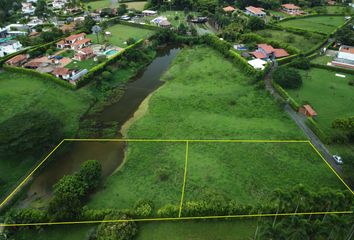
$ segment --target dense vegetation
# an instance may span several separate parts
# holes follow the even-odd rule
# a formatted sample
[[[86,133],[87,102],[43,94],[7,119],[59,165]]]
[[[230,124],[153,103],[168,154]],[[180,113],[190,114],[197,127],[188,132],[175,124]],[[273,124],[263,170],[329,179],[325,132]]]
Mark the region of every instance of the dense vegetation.
[[[286,67],[280,67],[276,69],[273,74],[273,80],[281,86],[286,89],[296,89],[301,87],[302,83],[302,78],[299,72],[292,68]]]

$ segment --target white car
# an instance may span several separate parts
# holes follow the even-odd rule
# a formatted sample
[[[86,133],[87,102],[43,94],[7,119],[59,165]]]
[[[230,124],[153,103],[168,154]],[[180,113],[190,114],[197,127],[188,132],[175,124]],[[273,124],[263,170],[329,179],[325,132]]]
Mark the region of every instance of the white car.
[[[337,155],[333,155],[333,157],[334,161],[338,164],[343,164],[343,161],[341,157]]]

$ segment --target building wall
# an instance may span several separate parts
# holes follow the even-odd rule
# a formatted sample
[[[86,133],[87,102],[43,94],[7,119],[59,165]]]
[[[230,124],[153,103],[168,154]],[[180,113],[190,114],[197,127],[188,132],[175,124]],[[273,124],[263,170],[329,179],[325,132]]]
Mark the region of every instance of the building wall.
[[[351,60],[354,61],[354,54],[343,52],[338,52],[338,58],[343,59]]]

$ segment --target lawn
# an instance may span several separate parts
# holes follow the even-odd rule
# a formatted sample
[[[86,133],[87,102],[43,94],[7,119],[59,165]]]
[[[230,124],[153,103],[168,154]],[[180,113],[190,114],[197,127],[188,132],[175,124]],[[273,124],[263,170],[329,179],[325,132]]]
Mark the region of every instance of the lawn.
[[[71,137],[77,132],[79,125],[79,119],[89,107],[93,100],[85,90],[75,91],[70,90],[49,81],[45,81],[37,78],[15,73],[0,72],[0,123],[16,114],[28,111],[40,111],[45,110],[52,114],[63,122],[64,128],[64,136]],[[0,177],[5,183],[0,189],[0,196],[17,182],[29,169],[37,160],[34,155],[24,159],[5,159],[0,156]]]
[[[317,16],[313,17],[310,17],[293,19],[286,21],[280,22],[279,25],[285,27],[297,28],[300,29],[314,32],[318,32],[326,34],[330,34],[333,31],[339,26],[345,23],[345,20],[343,16]]]
[[[312,60],[311,61],[311,62],[323,65],[327,65],[327,63],[332,61],[334,58],[333,56],[325,55],[320,55],[322,56],[318,56]]]
[[[110,44],[123,48],[127,47],[126,41],[130,38],[134,38],[135,40],[139,40],[145,38],[147,38],[153,34],[153,31],[136,27],[129,26],[125,25],[117,24],[107,28],[105,31],[111,32],[112,36],[109,39]],[[87,37],[91,38],[94,43],[97,43],[97,38],[95,34],[91,34]],[[103,41],[103,38],[100,34],[99,39],[100,43],[104,42]]]
[[[302,35],[296,34],[290,32],[286,32],[277,30],[269,29],[265,29],[267,30],[262,30],[255,32],[258,34],[270,40],[279,41],[294,47],[301,51],[305,52],[308,51],[314,47],[315,45],[324,40],[324,36],[314,33],[307,37]]]
[[[123,3],[117,3],[112,5],[112,1],[110,0],[97,0],[99,1],[94,1],[87,3],[85,3],[85,6],[91,6],[92,9],[99,9],[112,7],[113,8],[117,8],[120,4],[124,4]],[[125,4],[129,6],[127,7],[130,9],[135,9],[141,11],[143,10],[146,3],[146,1],[139,1],[135,2],[130,2],[124,3]]]
[[[207,47],[196,47],[182,50],[168,71],[164,74],[163,79],[166,83],[152,95],[148,103],[143,104],[141,111],[147,110],[146,115],[139,119],[128,129],[128,138],[158,139],[305,139],[305,137],[291,120],[264,90],[257,90],[249,82],[249,78],[217,52]],[[326,186],[341,189],[342,185],[337,180],[307,145],[255,145],[245,145],[241,148],[215,144],[193,144],[191,146],[190,164],[188,172],[186,195],[187,200],[197,199],[201,189],[210,184],[208,190],[218,192],[245,203],[266,202],[271,190],[278,186],[286,188],[298,183],[302,183],[312,189],[319,186]],[[139,198],[151,199],[156,209],[168,203],[177,205],[180,200],[185,149],[185,144],[158,143],[156,148],[153,143],[133,143],[128,145],[128,153],[122,169],[108,178],[103,189],[91,198],[89,207],[96,208],[110,207],[121,208],[132,207]],[[253,179],[247,183],[247,178]],[[317,184],[319,178],[322,184]],[[279,170],[283,172],[277,176]]]
[[[320,13],[332,14],[336,14],[351,15],[352,11],[352,8],[347,6],[320,6],[322,7],[317,7],[304,10],[307,11],[316,11]]]
[[[73,60],[72,62],[65,66],[66,68],[73,69],[77,69],[81,70],[85,69],[89,70],[96,65],[97,65],[97,61],[96,63],[93,59],[86,59],[88,60],[81,61]]]
[[[135,240],[148,240],[152,239],[157,240],[163,240],[167,239],[172,240],[183,240],[188,239],[199,240],[203,240],[207,239],[212,240],[220,239],[227,240],[237,240],[252,239],[256,230],[256,221],[250,220],[236,220],[228,221],[218,220],[216,221],[197,221],[175,222],[163,222],[145,223],[139,224],[139,233]]]
[[[301,104],[303,102],[309,102],[314,109],[318,114],[316,119],[320,126],[326,131],[331,131],[331,124],[335,119],[347,117],[354,115],[354,87],[348,84],[349,80],[354,80],[354,76],[349,74],[342,73],[347,77],[343,78],[335,76],[336,73],[340,73],[340,70],[335,72],[327,70],[315,68],[313,68],[309,71],[302,71],[303,78],[303,86],[298,90],[290,90],[288,91],[293,98]]]

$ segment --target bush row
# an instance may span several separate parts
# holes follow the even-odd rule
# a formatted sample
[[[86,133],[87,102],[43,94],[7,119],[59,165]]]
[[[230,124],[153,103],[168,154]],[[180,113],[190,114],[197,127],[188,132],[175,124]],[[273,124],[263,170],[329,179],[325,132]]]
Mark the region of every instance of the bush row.
[[[59,84],[60,85],[73,90],[73,89],[77,88],[75,86],[64,80],[58,78],[54,76],[47,73],[41,73],[34,70],[20,67],[15,67],[7,65],[4,65],[3,68],[7,71],[17,73],[21,73],[25,74],[29,76],[33,76],[44,80],[47,81],[52,81]]]
[[[122,50],[114,56],[108,59],[103,62],[96,65],[96,66],[92,68],[81,78],[79,80],[77,83],[77,86],[78,88],[83,86],[92,80],[94,76],[95,76],[101,73],[105,70],[107,66],[113,63],[118,61],[123,55],[131,49],[133,49],[140,46],[143,42],[144,40],[142,39]]]
[[[310,62],[311,66],[312,67],[324,69],[335,72],[341,72],[349,74],[354,74],[354,69],[339,68],[337,67],[326,65],[315,63]]]
[[[284,89],[278,84],[273,81],[272,80],[272,85],[274,88],[278,93],[281,97],[287,101],[293,110],[298,111],[298,110],[300,106]]]
[[[331,141],[329,136],[324,132],[322,130],[318,125],[315,120],[311,117],[308,117],[305,123],[321,141],[327,144],[329,144]]]

